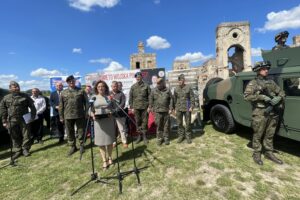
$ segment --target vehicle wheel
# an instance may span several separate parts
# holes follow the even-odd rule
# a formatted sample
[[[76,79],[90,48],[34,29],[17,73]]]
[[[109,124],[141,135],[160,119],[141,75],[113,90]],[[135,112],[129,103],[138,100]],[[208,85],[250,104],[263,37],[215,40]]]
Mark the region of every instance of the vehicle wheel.
[[[227,133],[231,133],[235,128],[235,124],[234,120],[230,111],[226,106],[220,104],[216,104],[218,105],[213,106],[210,112],[210,118],[212,122],[215,129],[221,132]]]

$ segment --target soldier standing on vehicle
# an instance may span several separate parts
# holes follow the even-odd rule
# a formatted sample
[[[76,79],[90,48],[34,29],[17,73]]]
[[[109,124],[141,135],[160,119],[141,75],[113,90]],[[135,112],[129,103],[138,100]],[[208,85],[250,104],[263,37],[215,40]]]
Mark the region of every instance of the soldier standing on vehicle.
[[[67,89],[62,91],[60,96],[59,105],[59,113],[60,121],[65,124],[68,139],[68,143],[71,147],[70,152],[69,150],[68,156],[70,156],[77,151],[75,133],[75,129],[74,127],[76,123],[78,137],[80,144],[81,152],[83,151],[83,147],[81,144],[83,143],[83,139],[85,124],[85,119],[87,115],[88,109],[88,104],[87,97],[85,91],[81,90],[75,86],[76,81],[73,75],[67,77],[66,81],[68,85]]]
[[[13,160],[19,157],[22,153],[23,148],[23,155],[26,157],[30,155],[29,151],[31,147],[31,142],[29,124],[26,124],[22,116],[28,113],[28,108],[30,108],[31,116],[32,121],[36,115],[36,109],[33,100],[26,94],[20,92],[20,87],[18,83],[14,81],[10,81],[9,88],[11,93],[5,96],[1,102],[0,109],[1,114],[2,112],[2,121],[3,127],[8,128],[9,132],[11,136],[13,147],[15,152],[12,158]]]
[[[155,121],[157,128],[156,135],[157,133],[157,144],[160,146],[163,142],[167,145],[171,144],[170,143],[169,141],[170,125],[170,113],[172,113],[173,109],[173,105],[172,94],[170,90],[166,86],[164,79],[160,78],[158,78],[156,84],[157,84],[156,88],[155,88],[151,91],[149,103],[149,108],[150,110],[154,110],[155,114]]]
[[[176,87],[174,91],[174,102],[175,108],[178,127],[178,135],[179,137],[177,143],[181,143],[185,138],[188,144],[192,143],[191,136],[192,138],[191,121],[191,113],[193,110],[195,106],[195,102],[194,93],[191,87],[185,84],[185,79],[184,74],[182,74],[178,76],[179,86]],[[186,126],[184,130],[183,121],[183,117],[185,118],[185,122]]]
[[[138,136],[136,140],[136,144],[137,143],[141,142],[142,138],[141,134],[143,134],[144,143],[146,144],[147,142],[146,134],[147,130],[148,122],[148,114],[147,110],[149,105],[149,98],[151,91],[149,85],[142,80],[142,73],[138,71],[135,75],[135,77],[137,82],[131,86],[130,92],[129,95],[129,105],[131,109],[135,116],[136,124],[137,124]]]
[[[277,34],[276,34],[275,38],[275,42],[278,44],[271,49],[273,50],[277,50],[285,48],[289,48],[289,46],[285,44],[289,35],[289,32],[288,31],[285,31],[281,32]]]
[[[270,62],[257,62],[253,68],[253,72],[257,72],[257,76],[254,80],[250,81],[245,90],[244,95],[245,100],[250,101],[252,104],[253,113],[252,111],[252,119],[253,139],[252,143],[254,151],[253,156],[254,162],[260,165],[263,165],[263,161],[261,159],[261,155],[264,147],[265,157],[270,160],[278,164],[282,164],[284,163],[273,154],[273,139],[279,120],[279,115],[278,111],[284,100],[285,94],[283,90],[272,80],[267,78],[269,69],[271,65]]]

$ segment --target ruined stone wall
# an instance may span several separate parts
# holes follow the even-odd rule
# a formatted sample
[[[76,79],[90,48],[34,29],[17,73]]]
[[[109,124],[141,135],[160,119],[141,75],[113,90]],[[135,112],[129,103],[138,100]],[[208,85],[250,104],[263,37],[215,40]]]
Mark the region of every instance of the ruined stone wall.
[[[239,71],[249,71],[252,69],[249,67],[251,64],[251,56],[250,33],[250,26],[249,22],[231,22],[227,23],[222,23],[217,27],[216,32],[216,54],[217,64],[220,68],[220,73],[224,78],[230,74],[223,69],[228,66],[229,59],[228,56],[228,50],[233,47],[243,50],[243,57],[242,64],[244,69],[239,69]]]
[[[138,44],[138,53],[132,54],[130,57],[130,69],[137,69],[137,63],[139,63],[139,68],[142,69],[146,69],[157,68],[156,61],[156,54],[154,53],[145,53],[144,47],[144,43],[141,41],[139,41]]]
[[[143,53],[141,54],[132,54],[130,57],[130,69],[136,69],[136,63],[139,62],[140,64],[140,69],[144,69],[155,68],[157,67],[156,62],[156,54],[154,53]]]
[[[168,85],[172,92],[173,93],[175,87],[178,86],[178,77],[180,74],[184,74],[185,76],[185,82],[187,85],[191,85],[195,94],[196,100],[196,107],[199,107],[199,97],[198,84],[199,68],[197,67],[198,68],[193,68],[182,70],[177,70],[169,71],[167,81],[168,79]]]
[[[173,70],[179,70],[188,69],[190,68],[190,64],[189,60],[175,60],[173,63]]]
[[[300,35],[297,35],[293,37],[293,46],[292,44],[293,47],[300,46]]]

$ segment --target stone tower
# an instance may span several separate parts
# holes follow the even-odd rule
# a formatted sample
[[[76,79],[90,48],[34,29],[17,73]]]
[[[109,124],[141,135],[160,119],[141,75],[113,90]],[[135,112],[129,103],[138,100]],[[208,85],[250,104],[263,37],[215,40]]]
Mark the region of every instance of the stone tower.
[[[140,54],[144,54],[145,53],[144,46],[143,42],[141,41],[139,41],[138,46],[138,53]]]
[[[230,22],[228,23],[222,23],[217,27],[216,32],[216,54],[217,64],[220,68],[219,69],[219,77],[228,77],[230,72],[236,73],[243,71],[251,71],[251,56],[250,33],[250,26],[249,22]],[[229,71],[224,69],[229,68]]]
[[[190,64],[189,60],[175,60],[173,63],[173,70],[181,70],[188,69],[190,68]]]
[[[138,53],[134,54],[133,53],[130,57],[130,69],[143,69],[156,68],[156,54],[154,53],[145,53],[145,49],[144,44],[141,40],[138,44]]]

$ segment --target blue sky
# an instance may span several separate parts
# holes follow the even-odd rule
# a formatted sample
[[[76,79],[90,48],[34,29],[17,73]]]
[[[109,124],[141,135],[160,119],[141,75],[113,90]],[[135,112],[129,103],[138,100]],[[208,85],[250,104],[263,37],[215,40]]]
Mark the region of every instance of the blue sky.
[[[290,36],[287,43],[292,44],[292,36],[300,34],[300,2],[295,0],[284,1],[280,0],[247,0],[243,1],[237,0],[152,0],[0,0],[0,87],[7,88],[9,80],[18,80],[23,90],[35,87],[49,89],[49,75],[62,75],[77,74],[83,76],[88,73],[106,70],[116,70],[129,69],[129,60],[130,54],[137,52],[137,41],[143,41],[146,46],[146,52],[157,54],[157,66],[170,70],[174,60],[179,56],[190,60],[192,66],[197,66],[210,57],[215,55],[215,30],[218,24],[223,22],[242,21],[249,21],[251,26],[251,46],[253,50],[253,60],[259,60],[258,49],[271,49],[274,45],[274,35],[283,30],[289,30]]]

